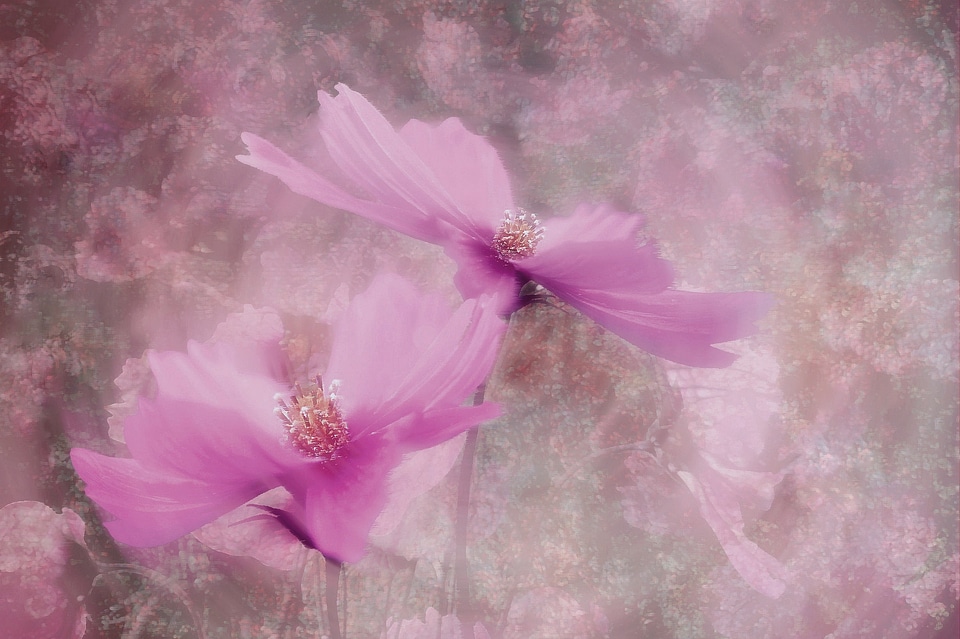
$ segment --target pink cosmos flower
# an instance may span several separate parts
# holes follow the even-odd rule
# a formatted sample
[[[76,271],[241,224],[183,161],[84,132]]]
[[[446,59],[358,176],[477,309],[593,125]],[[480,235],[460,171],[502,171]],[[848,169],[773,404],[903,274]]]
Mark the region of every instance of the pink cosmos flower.
[[[266,343],[244,340],[189,344],[187,352],[149,352],[148,359],[158,387],[156,399],[141,399],[138,412],[126,419],[124,436],[131,458],[115,458],[76,448],[70,455],[90,497],[115,518],[105,524],[116,539],[137,547],[165,544],[220,517],[269,490],[282,486],[293,498],[286,508],[263,508],[306,545],[338,561],[354,562],[363,555],[369,530],[388,499],[388,476],[406,453],[434,446],[500,413],[496,404],[461,405],[486,377],[495,359],[504,327],[486,298],[466,302],[452,313],[438,297],[420,295],[412,285],[397,276],[379,276],[367,292],[354,298],[335,330],[329,362],[315,386],[291,385],[285,381],[285,362],[277,339]]]
[[[319,93],[322,115],[320,134],[330,156],[350,188],[339,186],[254,134],[242,134],[250,153],[237,159],[280,178],[290,189],[329,206],[349,211],[421,240],[441,245],[460,266],[455,281],[464,297],[492,294],[501,313],[508,313],[520,306],[520,289],[528,282],[537,282],[592,319],[649,352],[680,363],[711,368],[729,365],[736,357],[711,345],[747,336],[771,304],[768,296],[758,292],[700,293],[672,290],[673,272],[652,243],[639,244],[638,237],[644,218],[606,206],[580,205],[570,217],[555,217],[541,224],[535,214],[515,206],[507,173],[494,148],[483,138],[468,132],[457,118],[450,118],[435,127],[413,119],[396,132],[379,111],[359,94],[340,83],[337,97]]]

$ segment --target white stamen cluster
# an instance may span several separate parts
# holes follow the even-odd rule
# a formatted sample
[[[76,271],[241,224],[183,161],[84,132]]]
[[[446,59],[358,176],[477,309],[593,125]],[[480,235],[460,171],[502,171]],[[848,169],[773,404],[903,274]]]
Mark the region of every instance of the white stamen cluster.
[[[349,430],[341,411],[337,391],[340,384],[336,381],[332,382],[328,394],[324,392],[322,379],[318,374],[315,387],[305,392],[299,383],[295,384],[296,394],[289,397],[289,405],[282,397],[277,396],[278,406],[274,412],[280,418],[284,425],[287,442],[303,454],[312,458],[326,460],[334,459],[338,450],[349,442]]]
[[[523,259],[532,256],[543,237],[543,230],[537,217],[534,213],[518,207],[516,210],[505,210],[503,220],[496,231],[492,244],[500,259],[506,262]]]

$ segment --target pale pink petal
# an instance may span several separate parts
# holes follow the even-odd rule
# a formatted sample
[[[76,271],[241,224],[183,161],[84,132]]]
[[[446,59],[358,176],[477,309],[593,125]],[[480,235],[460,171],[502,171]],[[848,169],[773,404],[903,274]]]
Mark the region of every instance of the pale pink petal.
[[[284,488],[275,488],[193,532],[194,536],[204,544],[216,551],[235,556],[250,556],[267,566],[282,570],[289,570],[302,563],[308,550],[295,536],[274,517],[263,511],[262,506],[279,509],[289,509],[293,507],[293,499]]]
[[[264,485],[291,464],[296,464],[299,458],[282,444],[282,428],[278,418],[273,417],[265,424],[252,421],[244,413],[196,403],[166,399],[155,401],[142,399],[137,413],[127,419],[125,426],[125,439],[132,456],[144,466],[186,478],[201,479],[209,477],[220,483],[257,481]],[[261,401],[272,402],[272,398],[266,395]]]
[[[745,536],[743,529],[743,521],[739,503],[733,495],[720,493],[702,484],[690,472],[680,471],[677,474],[697,500],[701,515],[713,531],[732,565],[749,585],[759,592],[771,598],[779,598],[785,590],[789,575],[787,569],[778,561]]]
[[[737,359],[734,354],[714,348],[714,344],[741,338],[755,332],[755,321],[765,314],[771,303],[769,296],[754,292],[724,293],[697,293],[667,289],[673,276],[669,264],[658,257],[654,246],[636,244],[643,219],[602,206],[595,209],[580,207],[571,218],[555,218],[546,223],[544,239],[536,254],[515,264],[519,270],[601,325],[648,352],[682,364],[706,367],[725,367]]]
[[[486,299],[467,301],[460,307],[410,366],[406,379],[380,413],[385,421],[393,421],[401,412],[412,413],[428,410],[456,407],[485,380],[495,361],[499,351],[499,344],[506,327],[505,323],[485,306]],[[429,439],[429,435],[423,434],[424,439]]]
[[[498,404],[489,402],[474,406],[461,406],[431,410],[397,423],[392,429],[396,438],[404,448],[415,450],[432,447],[464,432],[474,426],[498,418],[502,411]]]
[[[384,403],[390,402],[407,376],[410,369],[450,316],[449,306],[438,296],[420,295],[411,283],[398,276],[385,274],[377,277],[364,293],[356,296],[340,319],[335,330],[329,363],[324,373],[325,384],[339,380],[342,406],[349,419],[369,424],[372,420],[371,415],[381,410]]]
[[[608,205],[580,205],[571,216],[550,218],[543,222],[544,235],[534,255],[516,262],[516,268],[560,296],[560,289],[574,295],[580,290],[586,295],[594,291],[616,294],[658,293],[668,288],[673,282],[673,270],[669,263],[659,257],[656,245],[652,243],[641,244],[644,219],[641,215],[621,212]]]
[[[418,211],[426,218],[447,224],[467,235],[480,237],[470,217],[458,209],[457,203],[436,176],[400,136],[378,110],[362,96],[342,84],[337,84],[337,97],[332,97],[322,92],[318,94],[321,106],[321,134],[331,157],[348,178],[363,189],[377,201],[395,208]]]
[[[505,326],[485,305],[474,300],[466,302],[452,314],[439,298],[421,295],[408,283],[395,276],[385,275],[377,278],[367,291],[356,298],[338,325],[330,360],[326,373],[327,378],[340,380],[344,413],[361,428],[351,431],[353,438],[386,426],[407,415],[431,409],[456,406],[482,382],[492,367]],[[391,315],[391,322],[383,322],[381,315],[384,311]]]
[[[343,456],[330,462],[314,464],[310,470],[285,483],[298,502],[302,504],[305,514],[304,524],[314,546],[326,556],[342,562],[355,562],[365,554],[368,536],[375,520],[387,503],[387,484],[389,473],[401,460],[401,453],[385,439],[377,436],[369,436],[352,443],[342,451]]]
[[[782,473],[743,470],[722,466],[711,456],[701,451],[700,455],[707,463],[719,481],[726,483],[732,493],[736,494],[740,504],[749,506],[764,511],[769,509],[774,499],[776,486],[781,482],[784,476]]]
[[[243,483],[217,483],[181,477],[145,467],[133,459],[107,457],[84,449],[74,448],[71,452],[71,459],[78,474],[85,482],[87,495],[116,518],[104,524],[117,540],[135,546],[153,546],[168,543],[192,531],[241,505],[265,489],[255,482]],[[211,480],[216,481],[216,476],[211,474]]]
[[[388,482],[388,502],[386,507],[377,518],[371,533],[376,536],[385,536],[393,532],[400,523],[411,502],[441,482],[456,462],[464,445],[465,435],[461,435],[430,448],[407,453],[400,464],[391,472]]]
[[[249,421],[264,424],[273,422],[274,395],[288,390],[289,386],[268,375],[280,366],[278,344],[262,345],[247,343],[212,345],[188,342],[187,353],[150,351],[147,358],[158,387],[158,397],[204,404],[244,413]],[[258,361],[263,368],[261,374],[242,374],[242,369],[253,365]]]
[[[239,161],[279,178],[294,192],[308,197],[328,206],[356,214],[415,238],[430,242],[437,242],[449,234],[449,230],[444,228],[434,219],[420,211],[409,207],[399,207],[385,203],[358,198],[337,186],[311,169],[294,159],[269,142],[251,133],[242,133],[241,138],[248,148],[250,155],[236,156]]]
[[[506,316],[519,308],[520,304],[519,294],[522,283],[522,277],[513,266],[498,259],[489,245],[466,241],[458,241],[445,247],[446,254],[457,263],[458,269],[453,281],[464,299],[476,298],[485,295],[490,297],[493,310],[499,315]]]
[[[457,118],[449,118],[439,125],[432,126],[417,120],[411,120],[400,129],[400,136],[432,172],[455,201],[459,209],[469,217],[476,228],[486,230],[490,236],[485,239],[490,241],[505,211],[513,208],[513,198],[509,178],[497,151],[484,137],[469,132]]]

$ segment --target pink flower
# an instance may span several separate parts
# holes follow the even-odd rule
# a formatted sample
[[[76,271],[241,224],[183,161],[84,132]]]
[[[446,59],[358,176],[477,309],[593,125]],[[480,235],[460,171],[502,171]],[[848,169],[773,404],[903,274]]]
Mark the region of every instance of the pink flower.
[[[293,498],[286,508],[263,507],[306,545],[338,561],[356,561],[363,555],[369,530],[388,499],[388,477],[406,453],[434,446],[500,413],[496,404],[460,405],[484,379],[493,365],[504,327],[485,299],[468,301],[452,313],[438,298],[419,294],[409,283],[396,276],[379,276],[367,292],[353,299],[335,330],[330,359],[315,388],[288,384],[278,338],[270,342],[243,340],[188,345],[188,353],[152,352],[147,355],[158,388],[156,399],[141,399],[138,412],[126,420],[124,436],[131,458],[111,458],[80,448],[70,454],[89,496],[115,518],[105,524],[116,539],[138,547],[165,544],[216,519],[275,487],[283,487]]]
[[[9,503],[0,509],[0,616],[2,620],[4,636],[43,639],[79,638],[83,636],[86,625],[85,610],[78,597],[81,593],[73,591],[66,578],[72,550],[78,545],[84,547],[84,524],[77,514],[66,508],[60,515],[44,504],[31,501]]]
[[[712,367],[728,366],[736,357],[711,345],[748,336],[771,302],[763,293],[696,293],[669,289],[674,277],[669,263],[658,257],[655,244],[638,245],[638,233],[643,224],[642,216],[620,212],[609,206],[580,205],[571,216],[553,218],[541,224],[536,215],[515,206],[508,177],[495,149],[484,139],[467,131],[458,119],[452,118],[435,127],[413,119],[396,132],[382,115],[360,95],[340,83],[337,97],[319,93],[323,117],[319,129],[328,153],[353,190],[344,189],[253,134],[242,134],[251,154],[237,159],[280,178],[294,191],[329,206],[355,213],[418,239],[441,245],[460,266],[455,281],[463,296],[493,295],[502,314],[520,306],[519,290],[529,281],[537,282],[592,319],[649,352],[685,364]]]

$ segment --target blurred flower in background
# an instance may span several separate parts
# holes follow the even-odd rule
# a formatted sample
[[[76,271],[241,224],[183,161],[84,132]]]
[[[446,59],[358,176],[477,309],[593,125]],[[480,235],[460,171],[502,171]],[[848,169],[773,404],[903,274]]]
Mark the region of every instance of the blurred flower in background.
[[[84,600],[89,584],[84,588],[76,574],[75,550],[86,553],[83,522],[77,514],[67,508],[60,514],[40,502],[21,501],[8,504],[0,508],[0,617],[2,621],[2,631],[5,636],[38,639],[78,639],[84,636],[87,620]]]

